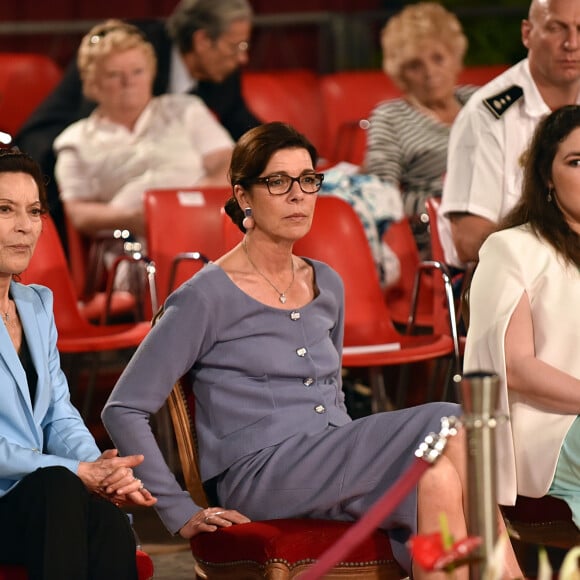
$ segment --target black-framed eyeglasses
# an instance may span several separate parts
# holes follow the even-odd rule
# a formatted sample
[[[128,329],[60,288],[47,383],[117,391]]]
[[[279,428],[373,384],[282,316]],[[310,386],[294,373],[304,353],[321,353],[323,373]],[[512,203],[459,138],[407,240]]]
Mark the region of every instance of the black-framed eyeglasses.
[[[258,178],[252,181],[255,183],[261,183],[265,184],[270,194],[275,195],[282,195],[288,193],[291,189],[294,182],[298,183],[301,190],[305,193],[310,194],[317,193],[321,188],[324,177],[323,173],[309,173],[294,177],[284,174],[276,174]]]

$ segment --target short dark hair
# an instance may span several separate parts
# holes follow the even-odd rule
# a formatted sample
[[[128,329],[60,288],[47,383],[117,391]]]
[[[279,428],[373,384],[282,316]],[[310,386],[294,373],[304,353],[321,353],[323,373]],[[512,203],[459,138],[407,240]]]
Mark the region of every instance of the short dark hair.
[[[167,20],[167,30],[172,40],[177,46],[180,52],[185,53],[190,52],[192,48],[192,37],[195,31],[202,29],[206,31],[211,40],[217,40],[230,26],[234,22],[240,20],[251,20],[253,16],[253,11],[247,0],[181,0]]]
[[[536,234],[544,238],[567,261],[580,267],[580,236],[571,229],[552,194],[551,188],[552,174],[552,165],[560,144],[576,129],[580,127],[580,105],[568,105],[556,110],[543,119],[537,126],[525,157],[522,196],[516,205],[500,223],[500,229],[515,227],[527,223]]]
[[[16,146],[9,149],[0,149],[0,175],[4,173],[24,173],[30,175],[33,179],[38,187],[39,197],[41,208],[44,212],[48,212],[48,205],[46,193],[46,179],[38,163],[32,159],[29,155],[21,151]]]
[[[258,126],[250,130],[241,136],[234,148],[230,164],[229,176],[232,186],[239,185],[246,189],[250,187],[255,179],[260,176],[266,167],[273,154],[282,149],[302,148],[308,151],[314,168],[318,157],[316,149],[308,139],[289,124],[278,122],[270,122]],[[225,211],[242,232],[246,232],[241,222],[245,216],[236,199],[233,195],[225,204]]]

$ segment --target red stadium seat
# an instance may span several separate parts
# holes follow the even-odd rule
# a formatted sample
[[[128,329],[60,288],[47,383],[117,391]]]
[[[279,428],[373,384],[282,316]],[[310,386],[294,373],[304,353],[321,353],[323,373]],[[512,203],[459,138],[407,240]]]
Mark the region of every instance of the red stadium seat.
[[[334,162],[349,160],[341,157],[344,153],[347,142],[352,138],[352,134],[362,130],[360,125],[361,121],[365,122],[376,105],[382,101],[400,96],[401,92],[385,73],[381,70],[367,70],[365,71],[343,71],[322,76],[320,80],[320,91],[325,122],[324,152],[329,160]],[[361,157],[359,146],[359,158]]]
[[[26,53],[0,53],[0,130],[14,136],[28,117],[61,79],[62,72],[53,60],[46,56],[40,54]]]
[[[308,137],[322,155],[324,142],[324,125],[321,113],[322,109],[319,90],[319,79],[317,74],[310,70],[302,69],[290,69],[275,71],[262,71],[258,72],[246,71],[242,74],[242,91],[248,106],[256,116],[265,122],[278,121],[289,123]]]

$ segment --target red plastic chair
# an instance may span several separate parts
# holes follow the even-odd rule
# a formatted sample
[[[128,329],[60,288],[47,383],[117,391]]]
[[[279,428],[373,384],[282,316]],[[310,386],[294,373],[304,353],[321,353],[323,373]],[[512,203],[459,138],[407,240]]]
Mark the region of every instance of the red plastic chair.
[[[310,519],[277,519],[279,520],[258,521],[219,529],[215,532],[198,534],[189,541],[195,562],[196,574],[202,578],[226,578],[237,579],[266,578],[285,580],[297,577],[348,530],[351,524],[346,522]],[[187,489],[198,505],[205,507],[210,505],[204,490],[199,473],[194,419],[195,403],[191,390],[178,382],[174,387],[168,402],[175,433],[183,475]],[[349,579],[380,578],[386,580],[396,580],[408,576],[394,559],[388,536],[377,529],[372,536],[332,569],[328,577]]]
[[[57,84],[62,76],[62,71],[54,61],[45,55],[29,53],[0,53],[0,130],[5,131],[14,136],[28,117]]]
[[[156,268],[157,296],[160,303],[164,301],[170,292],[192,276],[202,266],[205,261],[217,259],[224,251],[221,210],[225,202],[231,194],[231,188],[226,187],[204,188],[149,190],[145,195],[146,238],[149,256],[154,261]],[[202,255],[195,256],[195,251]]]
[[[83,235],[71,224],[70,220],[65,219],[68,249],[68,260],[71,276],[82,314],[91,322],[105,322],[128,316],[135,321],[144,319],[135,295],[125,290],[112,290],[110,294],[103,290],[106,280],[106,273],[101,258],[94,256],[101,242]]]
[[[387,407],[387,403],[381,367],[406,364],[452,356],[454,352],[451,336],[435,334],[412,336],[399,333],[393,325],[388,304],[384,300],[372,254],[362,225],[355,211],[347,202],[335,197],[318,197],[311,231],[294,245],[295,254],[317,259],[327,263],[339,273],[345,285],[345,326],[343,367],[367,367],[370,371],[374,410],[382,410]],[[399,405],[405,398],[405,386],[403,378],[399,384],[397,399]]]
[[[407,326],[411,310],[414,284],[420,261],[418,250],[408,219],[406,217],[389,225],[383,237],[383,241],[389,246],[398,257],[401,268],[401,275],[398,283],[387,289],[385,295],[392,320],[400,326]],[[432,329],[434,321],[433,312],[433,279],[430,275],[423,278],[417,300],[414,325]]]
[[[322,109],[325,119],[324,154],[332,163],[344,160],[359,164],[363,160],[366,143],[366,132],[364,128],[370,114],[376,105],[382,101],[401,96],[401,91],[382,70],[344,71],[323,75],[320,80],[320,91],[322,102]],[[356,140],[354,144],[350,141]]]
[[[137,550],[136,554],[138,574],[138,580],[152,580],[154,576],[154,567],[153,562],[148,554],[140,550]],[[0,564],[0,580],[28,580],[28,575],[23,566],[7,564]]]
[[[130,356],[149,331],[150,322],[142,322],[133,324],[105,325],[96,326],[89,323],[79,310],[75,291],[59,236],[53,221],[49,216],[45,215],[42,232],[29,266],[20,276],[22,282],[26,284],[35,283],[47,286],[54,292],[54,312],[58,335],[57,345],[61,355],[68,355],[70,368],[67,373],[72,395],[76,395],[78,378],[82,367],[88,370],[88,380],[82,411],[84,418],[88,416],[99,367],[111,366],[116,367],[127,362]],[[63,357],[63,366],[67,371],[67,366]]]
[[[507,64],[497,64],[493,65],[474,65],[466,67],[460,72],[458,79],[458,84],[463,85],[468,85],[483,86],[498,76],[511,66]]]
[[[441,242],[437,225],[439,207],[441,202],[440,198],[433,197],[426,200],[426,210],[429,217],[431,250],[433,259],[441,264],[445,264],[444,250]],[[443,297],[445,291],[441,283],[437,280],[434,285],[434,309],[439,308],[438,314],[439,320],[444,319],[449,317],[449,310],[446,302]],[[455,300],[455,317],[457,325],[463,310],[461,300]],[[458,349],[459,357],[463,356],[465,348],[465,336],[458,336]],[[465,284],[469,283],[471,277],[473,273],[470,269],[464,279]]]
[[[307,136],[322,155],[325,143],[324,126],[321,112],[323,111],[319,91],[319,76],[311,70],[305,69],[282,69],[266,71],[243,71],[242,76],[242,92],[248,106],[257,117],[265,122],[276,121],[282,121],[290,124]]]
[[[235,246],[242,241],[244,235],[238,227],[232,221],[223,208],[221,212],[222,219],[223,235],[224,247],[224,251],[229,251]]]

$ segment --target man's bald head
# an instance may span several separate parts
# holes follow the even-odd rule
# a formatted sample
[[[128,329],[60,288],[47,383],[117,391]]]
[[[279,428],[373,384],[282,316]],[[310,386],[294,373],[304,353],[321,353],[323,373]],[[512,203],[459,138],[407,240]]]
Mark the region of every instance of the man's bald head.
[[[530,4],[528,15],[528,20],[533,20],[538,17],[539,14],[543,12],[544,13],[549,10],[549,6],[550,0],[532,0]]]
[[[528,19],[524,20],[522,24],[522,40],[528,51],[530,70],[537,85],[546,88],[559,88],[567,92],[569,88],[575,96],[576,89],[580,84],[580,0],[531,0]]]

